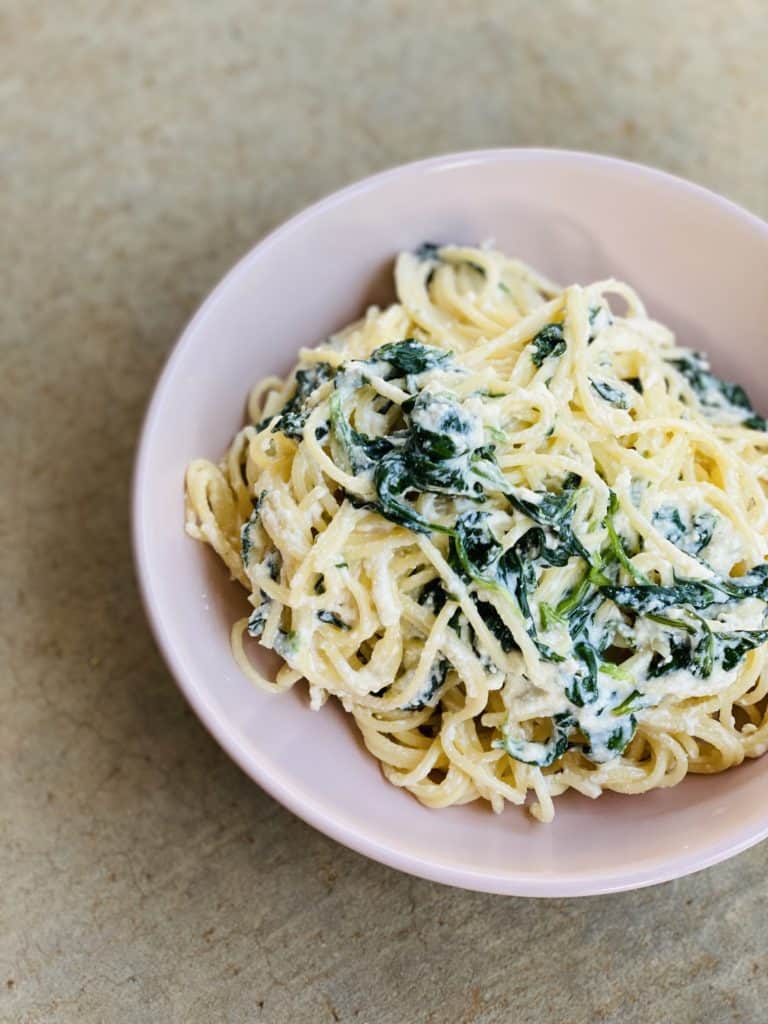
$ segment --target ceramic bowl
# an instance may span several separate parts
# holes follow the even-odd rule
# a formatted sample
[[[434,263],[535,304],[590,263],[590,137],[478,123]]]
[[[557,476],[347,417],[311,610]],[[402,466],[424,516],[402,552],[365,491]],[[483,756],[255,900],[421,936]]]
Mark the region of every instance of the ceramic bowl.
[[[481,803],[438,811],[424,808],[410,795],[389,785],[358,740],[353,724],[332,701],[320,712],[311,712],[302,684],[283,697],[256,692],[238,670],[229,651],[229,625],[246,611],[246,596],[208,548],[187,538],[183,529],[183,474],[194,456],[218,458],[243,421],[248,387],[266,374],[287,372],[300,345],[312,345],[363,312],[369,302],[389,300],[393,255],[427,240],[476,244],[488,239],[563,283],[586,282],[612,275],[632,283],[647,302],[650,314],[672,326],[682,343],[709,351],[717,371],[747,384],[758,408],[768,411],[768,377],[760,372],[768,314],[768,225],[720,196],[659,171],[606,157],[548,150],[493,150],[438,157],[387,171],[348,187],[300,213],[255,246],[217,286],[181,336],[157,384],[144,424],[134,479],[134,541],[137,566],[149,619],[171,671],[203,723],[248,775],[290,810],[337,841],[392,867],[444,883],[503,894],[566,896],[628,889],[672,879],[734,855],[768,835],[768,760],[756,760],[714,777],[690,777],[676,787],[640,796],[605,795],[594,801],[573,793],[557,799],[555,822],[543,826],[512,805],[498,816]]]

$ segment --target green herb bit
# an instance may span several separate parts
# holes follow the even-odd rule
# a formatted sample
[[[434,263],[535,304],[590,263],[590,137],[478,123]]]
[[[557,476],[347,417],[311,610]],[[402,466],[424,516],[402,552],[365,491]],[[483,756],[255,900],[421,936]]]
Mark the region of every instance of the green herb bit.
[[[711,541],[717,522],[717,517],[712,511],[705,511],[695,514],[689,523],[685,523],[679,510],[672,506],[661,506],[653,513],[653,524],[662,535],[681,550],[690,555],[697,556]]]
[[[611,759],[610,755],[619,756],[624,753],[627,747],[634,737],[637,726],[636,720],[633,714],[629,714],[610,734],[605,745],[609,754],[608,758],[595,748],[595,743],[593,737],[583,751],[589,757],[598,763]]]
[[[419,490],[418,482],[413,476],[410,468],[401,454],[393,452],[381,459],[375,470],[374,481],[379,501],[379,510],[386,518],[415,532],[428,534],[434,530],[451,534],[450,529],[437,524],[432,524],[417,512],[408,502],[403,500],[403,495],[409,490]]]
[[[567,618],[555,608],[547,602],[541,602],[539,608],[541,627],[545,631],[556,625],[567,625]]]
[[[722,661],[723,668],[728,671],[734,668],[749,651],[768,641],[768,630],[755,630],[751,631],[736,631],[729,634],[714,634],[715,656]]]
[[[605,674],[618,681],[627,682],[633,682],[633,677],[626,671],[621,668],[621,666],[608,662],[601,661],[599,668],[601,673]]]
[[[343,620],[334,612],[326,610],[321,610],[317,612],[317,618],[322,622],[332,625],[338,629],[346,630],[350,630],[350,625]]]
[[[303,437],[303,430],[310,413],[309,400],[316,390],[324,383],[332,378],[336,372],[328,363],[320,362],[310,367],[298,369],[295,374],[296,386],[294,393],[277,415],[277,419],[272,428],[272,433],[281,432],[287,437],[300,441]],[[257,426],[258,431],[264,429],[275,417],[273,415],[262,420]]]
[[[741,415],[741,426],[764,432],[768,427],[768,423],[764,418],[756,413],[746,391],[740,385],[721,379],[710,371],[708,359],[701,353],[691,352],[668,362],[687,380],[705,414],[715,419],[719,412]]]
[[[403,710],[419,710],[434,702],[439,692],[445,683],[448,672],[452,667],[450,662],[440,654],[433,662],[428,672],[424,687],[407,703],[403,705]]]
[[[612,709],[611,714],[617,717],[640,710],[644,705],[644,696],[639,690],[633,690],[620,705]]]
[[[580,581],[576,587],[572,589],[570,593],[557,604],[556,609],[556,614],[560,617],[567,619],[570,614],[578,607],[590,591],[590,581],[587,573]]]
[[[691,635],[696,634],[696,627],[689,622],[656,613],[646,613],[645,617],[650,620],[673,629],[679,629]]]
[[[280,628],[275,636],[274,649],[284,659],[288,660],[297,654],[300,646],[298,633],[292,630],[286,631]]]
[[[570,687],[566,688],[566,695],[572,704],[580,708],[593,703],[599,698],[599,672],[600,664],[598,655],[594,647],[584,640],[574,645],[574,653],[584,664],[587,672],[581,671],[574,676]]]
[[[666,608],[685,605],[698,611],[715,604],[726,603],[724,597],[739,601],[755,596],[764,601],[768,600],[768,563],[762,563],[740,578],[714,578],[706,580],[691,580],[677,578],[674,585],[663,586],[646,583],[633,586],[609,587],[604,591],[615,603],[630,610],[642,613],[662,613]]]
[[[442,247],[440,244],[427,241],[420,244],[414,252],[415,256],[421,261],[440,260],[439,251]]]
[[[546,326],[534,336],[531,342],[531,361],[539,369],[547,359],[561,356],[566,351],[566,342],[564,336],[563,325],[559,323],[554,323]]]
[[[260,592],[261,602],[250,614],[247,625],[247,631],[250,636],[255,639],[259,639],[263,632],[269,613],[272,602],[272,600],[262,589]]]
[[[508,440],[507,434],[503,431],[491,425],[487,425],[485,429],[486,429],[494,441],[500,444],[505,444]]]
[[[629,405],[627,398],[624,392],[603,380],[597,380],[590,378],[590,384],[594,391],[606,402],[619,409],[626,410]]]
[[[650,579],[633,565],[626,553],[623,543],[616,529],[614,519],[620,508],[618,498],[614,492],[610,490],[609,495],[608,509],[605,520],[605,525],[608,531],[610,548],[618,562],[632,578],[644,584],[652,585]]]
[[[390,364],[396,376],[417,375],[432,370],[445,367],[450,361],[453,353],[428,345],[411,338],[398,342],[385,344],[374,351],[367,362],[372,363],[384,361]]]
[[[331,445],[334,461],[356,476],[372,468],[378,459],[394,449],[392,443],[385,437],[371,437],[358,431],[351,426],[343,410],[342,394],[337,390],[331,395],[330,404]]]
[[[536,742],[523,740],[510,737],[505,733],[503,739],[493,741],[491,746],[497,749],[504,749],[510,757],[523,763],[540,767],[549,767],[568,750],[570,736],[575,724],[573,717],[570,713],[561,713],[552,717],[552,736],[547,742]]]

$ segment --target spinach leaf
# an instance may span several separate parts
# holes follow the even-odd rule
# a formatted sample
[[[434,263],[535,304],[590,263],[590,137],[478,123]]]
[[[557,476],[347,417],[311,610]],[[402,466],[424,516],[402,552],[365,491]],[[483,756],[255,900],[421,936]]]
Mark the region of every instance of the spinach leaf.
[[[695,514],[688,525],[684,522],[679,510],[672,506],[661,506],[653,513],[653,523],[660,533],[668,540],[686,553],[695,556],[708,546],[712,538],[717,522],[717,517],[713,512],[705,511]]]
[[[715,658],[721,662],[724,669],[728,671],[734,668],[750,650],[768,641],[768,630],[747,630],[728,633],[720,633],[714,634]]]
[[[247,626],[247,631],[250,636],[257,639],[261,637],[269,612],[273,600],[264,590],[260,589],[260,603],[250,614]],[[282,564],[282,557],[278,549],[273,549],[268,552],[261,564],[266,568],[271,579],[275,581],[279,581]]]
[[[494,605],[489,602],[481,600],[477,595],[473,595],[473,601],[480,615],[488,629],[498,641],[503,651],[508,653],[519,648],[511,632],[501,617]]]
[[[597,380],[590,378],[590,384],[594,391],[606,402],[620,409],[626,410],[629,404],[626,396],[623,391],[615,387],[608,382],[603,380]]]
[[[260,521],[260,510],[265,496],[267,492],[263,490],[257,499],[252,499],[253,510],[248,520],[243,523],[240,530],[241,550],[241,557],[243,564],[247,570],[252,550],[255,545],[252,531],[257,527]]]
[[[414,253],[418,259],[423,261],[439,259],[439,251],[442,246],[440,244],[426,241],[418,246]]]
[[[429,532],[432,528],[448,534],[454,531],[449,527],[431,525],[415,511],[405,497],[407,493],[431,492],[455,496],[466,496],[482,502],[485,498],[485,489],[503,490],[507,485],[495,462],[492,446],[483,445],[482,425],[448,396],[420,394],[411,402],[410,413],[405,412],[407,427],[399,441],[403,447],[383,455],[375,468],[374,479],[381,513],[392,520],[420,532]]]
[[[260,638],[263,632],[269,613],[272,600],[263,590],[260,590],[261,603],[250,613],[247,625],[247,631],[250,636],[256,639]]]
[[[378,498],[378,506],[373,506],[385,517],[398,524],[406,527],[417,533],[430,533],[433,529],[443,532],[451,532],[446,528],[429,522],[415,510],[413,506],[403,498],[406,492],[420,489],[412,474],[410,467],[400,452],[390,452],[381,459],[374,472],[374,481]]]
[[[653,514],[653,522],[660,533],[673,543],[677,544],[685,536],[686,528],[680,513],[678,509],[672,506],[661,506]]]
[[[653,655],[649,664],[648,677],[655,678],[676,670],[688,670],[692,675],[702,678],[708,677],[713,671],[717,654],[715,636],[708,622],[694,613],[690,613],[693,621],[689,622],[671,620],[671,626],[675,631],[669,635],[669,653],[665,655],[657,651]]]
[[[447,601],[448,596],[439,577],[436,577],[422,587],[417,600],[418,604],[427,608],[437,617]]]
[[[350,625],[343,620],[334,612],[326,610],[321,610],[317,612],[317,617],[320,621],[334,626],[339,629],[346,630],[350,630]]]
[[[452,666],[450,662],[442,656],[438,656],[433,662],[428,672],[424,687],[408,702],[402,706],[404,710],[420,710],[436,701],[439,692],[445,683],[448,672]]]
[[[593,565],[584,575],[576,586],[571,589],[561,600],[556,607],[556,614],[567,621],[572,639],[578,639],[593,620],[604,599],[600,588],[610,584],[610,579],[604,573],[600,566]]]
[[[764,601],[768,601],[768,563],[761,563],[751,569],[741,577],[731,577],[719,579],[716,584],[721,591],[731,597],[741,600],[747,597],[756,597]]]
[[[279,581],[282,564],[282,554],[276,549],[272,549],[266,556],[263,563],[269,573],[270,578],[275,582]]]
[[[650,584],[648,577],[634,566],[626,552],[623,541],[619,535],[615,523],[615,517],[620,510],[618,498],[614,492],[610,491],[605,524],[609,537],[609,546],[613,556],[630,576],[644,584]]]
[[[694,614],[694,623],[668,619],[661,616],[649,615],[651,619],[669,626],[674,631],[670,634],[668,655],[654,652],[647,671],[650,678],[656,678],[677,670],[685,670],[700,678],[707,678],[719,663],[726,672],[733,669],[750,650],[768,641],[768,630],[748,630],[729,632],[714,632],[707,621]]]
[[[618,667],[601,661],[600,653],[615,631],[609,622],[596,645],[583,638],[577,640],[572,651],[580,664],[564,684],[565,695],[571,706],[570,710],[553,719],[553,739],[559,734],[558,741],[550,742],[545,750],[517,741],[513,747],[505,746],[510,755],[520,760],[545,766],[570,749],[578,751],[595,763],[603,763],[621,754],[634,736],[637,724],[633,711],[644,702],[637,690],[624,697],[612,687],[601,684],[600,674],[626,682],[631,681],[629,676]],[[568,728],[557,730],[557,719],[568,720]],[[573,738],[574,731],[583,737],[583,742]]]
[[[480,501],[485,501],[483,483],[476,471],[478,461],[473,454],[466,458],[451,460],[432,460],[415,446],[409,446],[403,455],[403,461],[411,478],[413,490],[457,496],[464,496]]]
[[[294,393],[279,412],[278,417],[272,428],[272,433],[281,432],[290,438],[300,441],[303,437],[303,429],[310,413],[309,400],[312,395],[321,385],[334,376],[335,370],[327,363],[321,362],[307,368],[298,369],[295,374],[296,386]],[[259,430],[264,429],[275,416],[269,416],[256,425]]]
[[[606,306],[600,305],[590,306],[588,313],[588,321],[591,329],[588,340],[588,344],[592,344],[599,333],[613,323],[610,311]]]
[[[372,363],[383,361],[389,363],[394,372],[392,376],[401,376],[416,375],[445,366],[452,359],[452,353],[435,347],[427,345],[414,339],[409,338],[399,342],[385,344],[374,351],[367,362]]]
[[[555,625],[563,625],[567,624],[567,619],[558,612],[556,608],[546,602],[541,602],[539,606],[540,620],[542,630],[546,630]]]
[[[274,650],[288,662],[291,658],[298,653],[300,645],[298,633],[296,631],[279,629],[276,634],[274,642]]]
[[[660,614],[647,612],[644,616],[649,620],[666,626],[672,629],[679,629],[692,635],[696,633],[696,626],[687,620],[674,618]],[[681,610],[685,613],[685,608]]]
[[[762,563],[741,577],[715,578],[704,580],[689,580],[678,577],[674,585],[658,586],[651,583],[643,583],[632,586],[608,586],[603,592],[619,606],[643,614],[653,613],[658,614],[669,608],[677,606],[687,606],[693,609],[700,610],[719,603],[725,603],[724,596],[739,601],[749,597],[756,597],[764,601],[768,600],[768,563]]]
[[[562,356],[566,349],[566,342],[564,338],[563,325],[559,323],[554,323],[546,326],[534,336],[531,342],[531,360],[536,367],[540,368],[546,359]]]
[[[509,756],[520,762],[541,767],[549,767],[568,750],[570,736],[575,726],[574,719],[570,713],[566,712],[552,716],[552,736],[547,742],[536,742],[513,738],[505,732],[503,739],[492,741],[492,747],[499,749],[505,749]]]
[[[530,528],[515,544],[514,549],[516,554],[521,561],[530,563],[539,560],[550,566],[562,567],[568,564],[571,557],[576,553],[571,545],[565,542],[552,547],[547,544],[548,536],[543,527],[538,526]]]
[[[621,703],[611,710],[611,714],[617,717],[642,709],[647,700],[641,692],[637,690],[633,690]]]
[[[452,551],[463,571],[465,578],[481,582],[492,583],[496,581],[495,567],[502,550],[501,545],[492,534],[488,525],[489,513],[480,511],[471,511],[457,518],[452,543]]]
[[[561,493],[545,491],[541,492],[527,492],[520,488],[514,488],[506,490],[506,496],[511,505],[541,527],[548,529],[558,537],[562,551],[584,558],[591,565],[593,559],[573,532],[572,523],[577,495],[577,489],[580,482],[579,478],[567,478]],[[550,564],[565,564],[564,562],[550,561]]]
[[[393,443],[385,437],[371,437],[358,431],[351,426],[343,410],[342,393],[337,390],[331,395],[330,404],[331,445],[334,461],[355,475],[362,473],[373,467],[376,462],[393,449]]]
[[[410,409],[411,447],[432,461],[451,459],[483,446],[484,441],[482,424],[475,417],[468,414],[451,396],[421,392],[414,400]]]
[[[580,708],[593,703],[598,699],[600,690],[599,681],[599,658],[596,650],[588,643],[582,641],[574,645],[574,653],[583,662],[585,669],[577,672],[574,676],[570,688],[566,688],[566,696],[573,705]]]
[[[609,586],[604,589],[604,594],[622,608],[642,614],[659,613],[671,607],[684,606],[700,610],[722,601],[722,596],[709,581],[678,581],[675,585],[664,586],[645,583],[623,586]]]
[[[641,378],[637,377],[626,378],[625,382],[635,390],[638,394],[642,395],[644,392],[644,387]]]
[[[637,724],[635,715],[631,713],[623,716],[612,728],[608,726],[602,730],[593,729],[584,731],[587,741],[582,749],[582,753],[595,763],[605,763],[622,754],[635,735]]]
[[[683,356],[668,361],[687,381],[694,392],[705,414],[716,417],[718,413],[739,414],[742,425],[750,429],[765,431],[768,427],[767,421],[755,412],[747,393],[740,385],[721,379],[711,372],[707,358],[702,353],[690,352]]]
[[[553,662],[564,661],[563,657],[538,638],[529,598],[536,588],[538,579],[536,559],[546,560],[552,553],[544,543],[544,533],[539,527],[530,530],[505,552],[488,527],[489,514],[481,511],[473,511],[458,517],[451,541],[450,563],[466,581],[471,581],[515,600],[526,621],[526,630],[544,659]],[[510,651],[517,646],[511,633],[492,604],[474,599],[485,622],[497,638],[505,651]],[[548,564],[566,564],[560,560]]]
[[[507,492],[507,498],[513,506],[537,524],[554,528],[560,527],[571,518],[576,498],[576,487],[567,487],[560,493],[546,491],[523,494],[523,489],[513,489]]]
[[[691,669],[695,668],[694,655],[696,648],[695,642],[691,637],[684,635],[682,636],[671,636],[669,644],[669,653],[665,655],[660,652],[654,652],[647,670],[649,678],[658,678],[673,671]]]

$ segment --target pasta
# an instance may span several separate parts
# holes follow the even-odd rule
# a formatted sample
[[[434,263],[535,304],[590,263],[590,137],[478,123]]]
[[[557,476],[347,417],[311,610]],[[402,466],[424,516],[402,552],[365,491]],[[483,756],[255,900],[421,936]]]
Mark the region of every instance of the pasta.
[[[768,432],[741,387],[715,377],[703,355],[677,345],[670,330],[649,318],[637,293],[615,279],[562,289],[523,263],[491,249],[426,245],[396,261],[397,303],[366,315],[315,349],[303,349],[293,374],[260,382],[249,397],[249,419],[220,464],[196,459],[186,476],[187,532],[212,546],[249,595],[250,613],[232,626],[232,651],[244,673],[259,687],[278,694],[306,679],[312,709],[334,696],[351,715],[387,779],[432,808],[485,799],[493,810],[524,802],[541,822],[553,819],[553,799],[570,788],[592,798],[607,790],[630,794],[677,784],[689,772],[719,772],[768,748],[766,645],[768,598]],[[265,680],[248,659],[248,645],[255,639],[284,660],[274,680]]]

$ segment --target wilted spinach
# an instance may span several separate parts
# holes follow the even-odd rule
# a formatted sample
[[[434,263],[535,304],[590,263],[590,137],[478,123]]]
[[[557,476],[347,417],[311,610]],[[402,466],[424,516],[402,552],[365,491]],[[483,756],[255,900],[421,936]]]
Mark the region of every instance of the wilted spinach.
[[[303,439],[303,429],[310,414],[309,399],[320,386],[334,376],[335,370],[327,363],[321,362],[309,367],[298,369],[295,375],[296,387],[293,394],[280,411],[272,427],[272,433],[281,432],[291,439],[299,440]],[[275,418],[273,414],[260,422],[257,426],[257,430],[262,430]]]
[[[622,410],[626,410],[629,404],[625,393],[608,382],[603,380],[590,379],[590,384],[594,391],[606,402]]]
[[[530,344],[531,348],[531,360],[536,367],[540,368],[546,359],[558,357],[566,351],[566,343],[563,330],[563,325],[559,323],[554,323],[546,326],[535,335]]]
[[[350,625],[343,620],[334,612],[327,610],[321,610],[317,612],[317,618],[322,622],[332,625],[337,628],[343,630],[350,630]]]
[[[344,412],[342,393],[337,390],[331,395],[330,404],[331,446],[335,462],[353,474],[360,474],[372,468],[376,462],[393,449],[393,443],[385,437],[371,437],[356,430],[349,422]]]
[[[528,741],[511,737],[505,731],[502,739],[492,741],[492,747],[503,749],[514,759],[523,763],[543,767],[549,767],[568,750],[571,735],[575,726],[575,720],[569,711],[552,716],[552,733],[550,738],[543,742]]]
[[[445,683],[451,664],[444,656],[438,656],[433,662],[429,670],[423,687],[409,702],[403,705],[403,710],[419,710],[427,706],[436,699],[439,692]]]
[[[385,344],[374,351],[366,362],[370,364],[378,362],[388,362],[392,368],[392,377],[417,375],[446,365],[452,357],[452,353],[409,338],[398,342]]]
[[[707,358],[700,352],[691,352],[668,362],[688,381],[706,415],[715,415],[719,412],[736,413],[740,418],[741,425],[754,430],[765,431],[768,426],[766,419],[756,413],[746,392],[740,385],[720,378],[711,372]]]
[[[705,511],[695,514],[688,523],[684,522],[680,511],[673,506],[661,506],[653,513],[653,524],[665,538],[689,555],[696,556],[710,544],[717,522],[717,517],[713,512]]]

